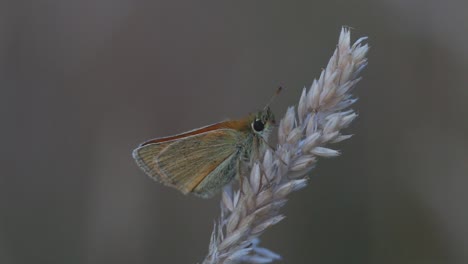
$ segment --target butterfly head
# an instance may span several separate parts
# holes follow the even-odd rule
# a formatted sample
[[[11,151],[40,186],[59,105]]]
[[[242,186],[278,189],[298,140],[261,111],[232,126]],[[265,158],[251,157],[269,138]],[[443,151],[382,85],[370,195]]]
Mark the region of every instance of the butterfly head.
[[[251,128],[254,134],[265,139],[266,140],[271,132],[275,124],[275,119],[274,115],[269,107],[266,107],[265,109],[257,113],[252,120],[251,124]]]

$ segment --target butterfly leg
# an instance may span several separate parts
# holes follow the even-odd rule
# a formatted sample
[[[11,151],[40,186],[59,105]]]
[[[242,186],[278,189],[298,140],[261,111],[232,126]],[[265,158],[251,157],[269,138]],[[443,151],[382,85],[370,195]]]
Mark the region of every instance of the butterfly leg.
[[[241,193],[242,194],[244,195],[245,194],[243,190],[243,183],[244,177],[242,171],[242,160],[240,157],[237,161],[236,167],[237,172],[237,176],[239,180],[239,189]]]

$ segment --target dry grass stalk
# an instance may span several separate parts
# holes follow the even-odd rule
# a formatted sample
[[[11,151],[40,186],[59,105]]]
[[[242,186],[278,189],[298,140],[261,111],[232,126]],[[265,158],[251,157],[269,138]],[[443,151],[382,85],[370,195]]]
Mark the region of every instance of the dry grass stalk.
[[[280,259],[279,255],[267,249],[258,246],[259,241],[258,237],[269,227],[281,221],[284,217],[280,212],[280,208],[285,205],[287,196],[292,192],[307,186],[307,176],[315,165],[318,157],[332,157],[340,155],[339,151],[326,147],[330,144],[349,139],[351,135],[343,135],[340,131],[348,126],[358,115],[348,107],[356,101],[352,96],[351,91],[360,79],[359,74],[367,64],[366,54],[369,47],[361,42],[367,38],[360,38],[351,46],[349,29],[343,28],[340,35],[337,47],[326,68],[322,71],[319,80],[314,80],[309,90],[304,88],[297,107],[290,107],[280,122],[278,134],[278,144],[275,151],[268,150],[263,154],[261,159],[253,161],[250,176],[244,175],[243,183],[239,190],[233,191],[230,185],[225,188],[222,195],[220,220],[215,225],[211,238],[208,256],[204,259],[204,264],[245,262],[250,263],[268,263]]]

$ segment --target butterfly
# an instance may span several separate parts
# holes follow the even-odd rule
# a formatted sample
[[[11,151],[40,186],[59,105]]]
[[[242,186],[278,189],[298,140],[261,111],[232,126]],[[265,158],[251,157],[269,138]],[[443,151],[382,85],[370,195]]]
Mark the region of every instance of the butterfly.
[[[267,105],[263,110],[238,120],[229,120],[213,124],[176,135],[153,139],[139,145],[133,152],[133,157],[140,168],[152,178],[164,184],[175,188],[185,194],[191,193],[204,198],[212,197],[224,186],[232,181],[240,172],[243,163],[257,157],[266,148],[269,135],[274,127],[275,119],[273,113]]]

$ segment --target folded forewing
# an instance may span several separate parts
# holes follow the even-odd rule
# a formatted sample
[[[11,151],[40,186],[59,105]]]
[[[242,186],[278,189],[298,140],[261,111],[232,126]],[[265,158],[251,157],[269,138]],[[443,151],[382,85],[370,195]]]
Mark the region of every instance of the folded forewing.
[[[148,175],[176,188],[185,193],[192,191],[209,173],[219,166],[225,160],[237,152],[238,143],[242,140],[242,133],[232,129],[219,129],[171,141],[154,143],[142,146],[138,148],[134,151],[134,157],[139,165]]]

